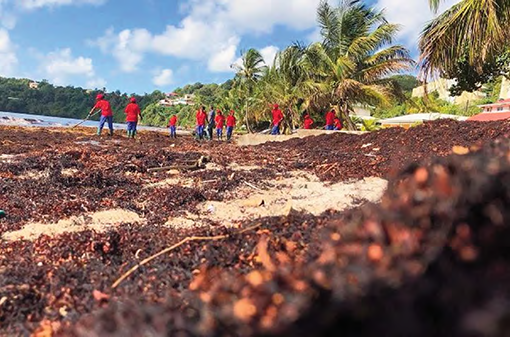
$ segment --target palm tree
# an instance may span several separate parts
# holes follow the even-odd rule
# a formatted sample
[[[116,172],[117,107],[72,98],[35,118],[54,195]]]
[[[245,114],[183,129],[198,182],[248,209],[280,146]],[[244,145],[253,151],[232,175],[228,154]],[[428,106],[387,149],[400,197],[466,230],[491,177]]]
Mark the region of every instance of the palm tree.
[[[253,93],[254,88],[256,84],[262,76],[267,66],[262,56],[258,50],[252,48],[241,56],[241,64],[233,64],[232,66],[236,71],[236,75],[234,79],[234,89],[239,91],[244,98],[245,104],[245,121],[248,132],[251,132],[248,121],[249,121],[248,108],[249,100]]]
[[[448,72],[455,68],[460,60],[466,60],[469,65],[479,72],[483,69],[484,64],[495,61],[508,47],[510,42],[510,33],[507,28],[510,23],[510,0],[463,0],[453,6],[427,25],[422,33],[419,45],[421,53],[421,71],[426,76],[430,76],[437,72],[441,74]],[[433,11],[437,12],[439,5],[443,0],[428,0]]]
[[[267,106],[262,106],[268,102],[277,102],[282,108],[285,116],[283,124],[284,128],[283,133],[289,133],[296,124],[299,117],[298,104],[312,91],[306,86],[310,84],[308,74],[304,66],[306,47],[299,44],[294,44],[277,54],[273,65],[268,68],[259,82],[258,91],[260,99],[259,100],[263,105],[258,107],[264,111],[268,111]]]
[[[318,9],[318,20],[320,25],[323,41],[311,45],[307,48],[304,66],[312,76],[315,88],[315,93],[313,99],[317,102],[327,102],[336,107],[341,114],[349,129],[356,129],[349,116],[355,104],[382,105],[389,104],[391,98],[398,94],[398,86],[387,77],[392,74],[411,69],[415,65],[407,49],[400,45],[392,45],[394,38],[399,29],[398,25],[387,23],[382,12],[368,7],[356,1],[345,1],[337,8],[333,8],[325,1],[321,2]]]

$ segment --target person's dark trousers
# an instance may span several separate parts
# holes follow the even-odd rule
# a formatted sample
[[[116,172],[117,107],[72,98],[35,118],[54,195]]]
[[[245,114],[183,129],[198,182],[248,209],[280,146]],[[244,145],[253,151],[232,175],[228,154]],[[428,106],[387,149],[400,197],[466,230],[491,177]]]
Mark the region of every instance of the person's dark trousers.
[[[227,129],[227,141],[231,141],[229,140],[231,139],[234,127],[230,126],[228,126]]]
[[[274,125],[271,132],[272,135],[279,135],[280,133],[279,127],[278,125]]]
[[[211,123],[212,124],[209,124],[207,128],[209,137],[209,140],[212,140],[213,138],[215,125]]]
[[[204,133],[204,126],[202,125],[198,125],[197,128],[197,133],[198,139],[203,139]]]
[[[100,135],[104,126],[105,123],[108,123],[110,137],[111,136],[113,135],[113,116],[101,116],[100,119],[99,126],[97,132],[98,135]]]

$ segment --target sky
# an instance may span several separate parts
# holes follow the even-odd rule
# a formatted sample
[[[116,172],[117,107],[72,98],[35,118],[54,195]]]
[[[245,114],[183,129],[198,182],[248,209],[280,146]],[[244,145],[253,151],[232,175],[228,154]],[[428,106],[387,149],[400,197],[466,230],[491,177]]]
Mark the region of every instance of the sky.
[[[158,90],[168,92],[177,87],[197,82],[208,83],[221,83],[233,76],[231,65],[238,60],[242,52],[250,48],[258,48],[267,62],[271,61],[276,53],[294,42],[311,43],[319,37],[315,14],[319,0],[0,0],[0,76],[46,80],[56,85],[69,85],[92,89],[105,87],[110,91],[142,94]],[[368,4],[384,10],[388,21],[402,25],[397,42],[407,46],[414,57],[418,57],[417,44],[420,31],[433,16],[428,6],[428,0],[364,0]],[[448,7],[459,0],[444,0],[443,9]],[[339,0],[328,0],[333,4]]]

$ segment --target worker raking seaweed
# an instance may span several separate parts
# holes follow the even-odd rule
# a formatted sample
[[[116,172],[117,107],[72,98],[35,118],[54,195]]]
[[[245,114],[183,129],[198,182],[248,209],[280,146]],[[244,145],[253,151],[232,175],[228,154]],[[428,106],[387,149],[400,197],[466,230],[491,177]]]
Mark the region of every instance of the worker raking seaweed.
[[[218,140],[222,140],[223,138],[223,130],[225,122],[225,117],[222,113],[220,109],[218,109],[217,112],[215,119],[216,129],[217,138]]]
[[[173,138],[177,138],[176,135],[177,115],[176,117],[175,113],[174,115],[172,115],[169,121],[168,126],[170,129],[170,137]]]
[[[330,131],[335,129],[335,123],[334,121],[336,116],[336,112],[333,108],[332,110],[327,112],[325,119],[326,120],[326,124],[325,129]]]
[[[205,107],[202,106],[197,112],[196,115],[196,120],[197,126],[196,128],[197,138],[201,140],[204,136],[205,122],[206,124],[207,115],[205,111]]]
[[[280,133],[280,125],[284,118],[282,111],[279,108],[278,104],[274,104],[272,112],[273,124],[272,130],[271,133],[273,135],[279,135]]]
[[[125,110],[127,127],[127,134],[128,138],[135,138],[135,137],[137,130],[138,117],[139,115],[141,119],[144,117],[142,117],[140,109],[136,101],[136,98],[132,97],[131,99],[130,97],[130,103],[126,106]]]
[[[305,113],[304,117],[303,126],[304,129],[311,129],[314,122],[312,118],[310,117],[308,113]]]
[[[334,122],[334,130],[342,130],[343,126],[342,122],[341,121],[338,117],[335,117]]]
[[[113,114],[110,103],[104,98],[104,94],[99,93],[96,97],[96,103],[89,113],[87,118],[91,116],[96,110],[101,110],[101,115],[98,129],[97,130],[97,135],[101,135],[102,130],[106,122],[108,123],[109,131],[109,136],[113,136]]]
[[[227,122],[227,141],[230,141],[233,133],[234,128],[236,123],[236,119],[234,115],[235,114],[233,110],[230,110],[230,112],[226,120]]]

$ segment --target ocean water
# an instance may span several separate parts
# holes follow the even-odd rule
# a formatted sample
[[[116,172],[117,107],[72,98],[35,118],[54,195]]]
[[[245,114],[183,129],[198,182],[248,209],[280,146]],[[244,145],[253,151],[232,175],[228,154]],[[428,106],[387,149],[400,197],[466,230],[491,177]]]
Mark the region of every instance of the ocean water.
[[[37,115],[17,113],[5,112],[0,111],[0,125],[22,126],[31,127],[29,126],[38,127],[72,127],[82,121],[81,119],[64,118],[58,117]],[[99,122],[98,121],[88,120],[81,124],[80,126],[89,127],[97,127]],[[165,128],[142,126],[138,126],[138,129],[142,130],[165,131]],[[122,123],[114,123],[114,129],[126,129],[126,124]]]

